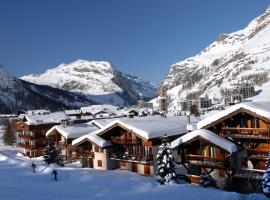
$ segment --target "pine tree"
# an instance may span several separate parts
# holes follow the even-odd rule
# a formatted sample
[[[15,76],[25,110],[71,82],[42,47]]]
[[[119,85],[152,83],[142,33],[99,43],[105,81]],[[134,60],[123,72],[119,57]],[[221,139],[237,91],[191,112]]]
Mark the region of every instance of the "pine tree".
[[[3,139],[4,144],[7,145],[12,145],[16,142],[16,138],[14,130],[13,131],[12,127],[10,123],[6,126],[4,133],[2,137]]]
[[[44,160],[48,165],[52,163],[55,163],[59,165],[63,165],[63,161],[60,154],[59,150],[56,148],[54,143],[50,142],[46,147],[44,151],[44,157],[43,155]]]
[[[173,160],[170,144],[166,135],[164,135],[162,139],[162,143],[160,147],[156,158],[158,166],[158,173],[157,171],[158,181],[159,181],[161,185],[166,184],[168,184],[170,181],[175,179],[176,178]]]
[[[266,163],[266,167],[267,169],[262,178],[262,184],[263,192],[269,199],[270,197],[270,153],[269,151],[268,157]]]

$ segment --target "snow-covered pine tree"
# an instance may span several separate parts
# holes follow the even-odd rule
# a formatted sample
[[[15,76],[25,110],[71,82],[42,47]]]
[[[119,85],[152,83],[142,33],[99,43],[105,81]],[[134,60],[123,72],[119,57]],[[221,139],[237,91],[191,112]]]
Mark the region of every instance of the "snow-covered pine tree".
[[[267,170],[266,168],[266,172],[263,175],[262,180],[262,184],[263,192],[269,199],[270,197],[270,153],[269,151],[268,157],[266,161],[266,165],[265,163]]]
[[[175,179],[176,178],[174,164],[172,155],[171,148],[170,144],[166,135],[164,135],[162,139],[162,144],[160,145],[158,153],[156,158],[158,166],[158,173],[157,171],[158,180],[162,185],[164,184],[168,184],[170,181]]]
[[[59,150],[56,148],[54,143],[50,142],[46,147],[44,151],[44,157],[43,155],[44,160],[48,165],[52,163],[55,163],[59,165],[63,165],[63,161],[60,154]]]

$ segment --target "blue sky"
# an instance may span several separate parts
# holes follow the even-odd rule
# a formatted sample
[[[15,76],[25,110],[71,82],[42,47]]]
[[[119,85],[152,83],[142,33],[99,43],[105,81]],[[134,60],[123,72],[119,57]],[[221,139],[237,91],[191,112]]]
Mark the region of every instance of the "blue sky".
[[[241,29],[247,25],[250,20],[263,13],[269,4],[270,0],[78,0],[74,1],[64,0],[0,0],[0,63],[12,74],[18,77],[29,73],[41,73],[62,63],[68,63],[78,59],[97,60],[105,60],[110,62],[123,72],[138,75],[155,83],[159,83],[165,77],[170,65],[181,60],[194,55],[202,50],[217,38],[219,34],[232,32]]]

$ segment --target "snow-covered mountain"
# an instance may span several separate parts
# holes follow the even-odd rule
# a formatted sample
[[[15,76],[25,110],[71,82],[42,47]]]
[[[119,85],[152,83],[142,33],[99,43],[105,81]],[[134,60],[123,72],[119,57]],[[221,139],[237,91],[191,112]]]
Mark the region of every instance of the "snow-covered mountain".
[[[0,113],[15,113],[21,110],[36,109],[48,109],[54,111],[64,109],[78,108],[79,107],[94,104],[93,102],[83,96],[73,93],[58,89],[47,86],[43,86],[35,84],[22,80],[16,78],[11,75],[1,66],[0,67]]]
[[[189,94],[199,96],[207,94],[212,98],[221,99],[221,91],[235,82],[242,82],[246,80],[255,84],[257,90],[262,90],[262,92],[254,98],[270,98],[270,84],[269,80],[270,62],[270,8],[269,6],[265,13],[251,21],[246,28],[229,34],[223,34],[218,37],[218,39],[211,44],[205,49],[193,57],[188,58],[180,62],[173,64],[170,68],[166,78],[161,85],[168,87],[168,94],[170,98],[170,108],[177,108],[179,99],[184,98]]]
[[[103,104],[109,104],[122,106],[136,103],[140,99],[151,99],[156,93],[156,86],[138,77],[124,74],[118,70],[108,62],[102,61],[96,61],[78,60],[69,64],[62,64],[55,68],[50,69],[43,73],[38,75],[33,75],[33,74],[21,77],[21,79],[41,85],[48,85],[57,88],[86,95],[86,97],[96,102]]]

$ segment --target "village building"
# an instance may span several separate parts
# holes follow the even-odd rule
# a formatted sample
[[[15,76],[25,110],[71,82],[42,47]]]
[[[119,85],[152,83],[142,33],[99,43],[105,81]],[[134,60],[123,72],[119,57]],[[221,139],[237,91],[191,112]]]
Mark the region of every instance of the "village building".
[[[261,176],[265,169],[265,162],[270,149],[270,102],[266,101],[260,101],[256,102],[246,102],[232,106],[227,109],[211,115],[200,121],[197,125],[198,130],[189,133],[172,142],[172,146],[177,152],[175,156],[186,169],[186,173],[193,176],[193,180],[198,182],[199,176],[202,172],[208,173],[217,181],[224,183],[225,178],[229,178],[236,183],[243,184],[248,182],[255,187],[261,180]]]
[[[46,137],[45,135],[47,130],[56,125],[61,123],[61,120],[65,119],[69,119],[69,117],[64,113],[56,113],[42,114],[38,114],[31,112],[31,114],[26,114],[21,116],[20,121],[16,123],[17,139],[17,146],[21,147],[22,149],[22,153],[27,156],[30,157],[35,157],[42,156],[43,154],[44,147],[46,146]]]
[[[162,86],[160,88],[160,93],[158,99],[157,97],[158,105],[158,111],[161,112],[166,113],[168,110],[168,101],[166,89]]]
[[[55,143],[62,156],[64,163],[68,163],[78,158],[76,156],[75,158],[72,154],[73,149],[71,144],[74,139],[95,131],[99,129],[95,126],[90,123],[92,122],[87,122],[89,123],[75,124],[69,124],[63,123],[59,125],[54,126],[46,132],[46,137],[48,141]]]
[[[145,100],[139,100],[138,103],[138,107],[141,108],[152,108],[153,110],[153,103],[144,101]]]
[[[226,105],[231,105],[243,102],[245,98],[246,99],[252,97],[256,95],[255,88],[253,84],[247,82],[240,84],[236,84],[227,88],[223,91],[223,104]]]
[[[197,99],[189,99],[191,100],[184,99],[180,100],[179,104],[181,109],[181,111],[188,111],[192,105],[196,105],[198,109],[203,109],[208,108],[212,106],[212,99],[211,99],[206,96],[207,97],[201,97]]]
[[[86,166],[106,170],[118,168],[129,170],[145,175],[151,175],[155,174],[156,168],[155,158],[157,154],[158,147],[161,143],[161,137],[166,133],[171,141],[184,134],[187,133],[187,126],[188,122],[186,116],[176,117],[169,117],[165,118],[160,116],[150,116],[148,117],[122,118],[115,120],[106,119],[102,120],[94,120],[92,123],[100,127],[100,129],[92,133],[78,138],[72,142],[76,153],[85,157],[87,161]],[[192,118],[193,123],[197,122],[197,118]]]

